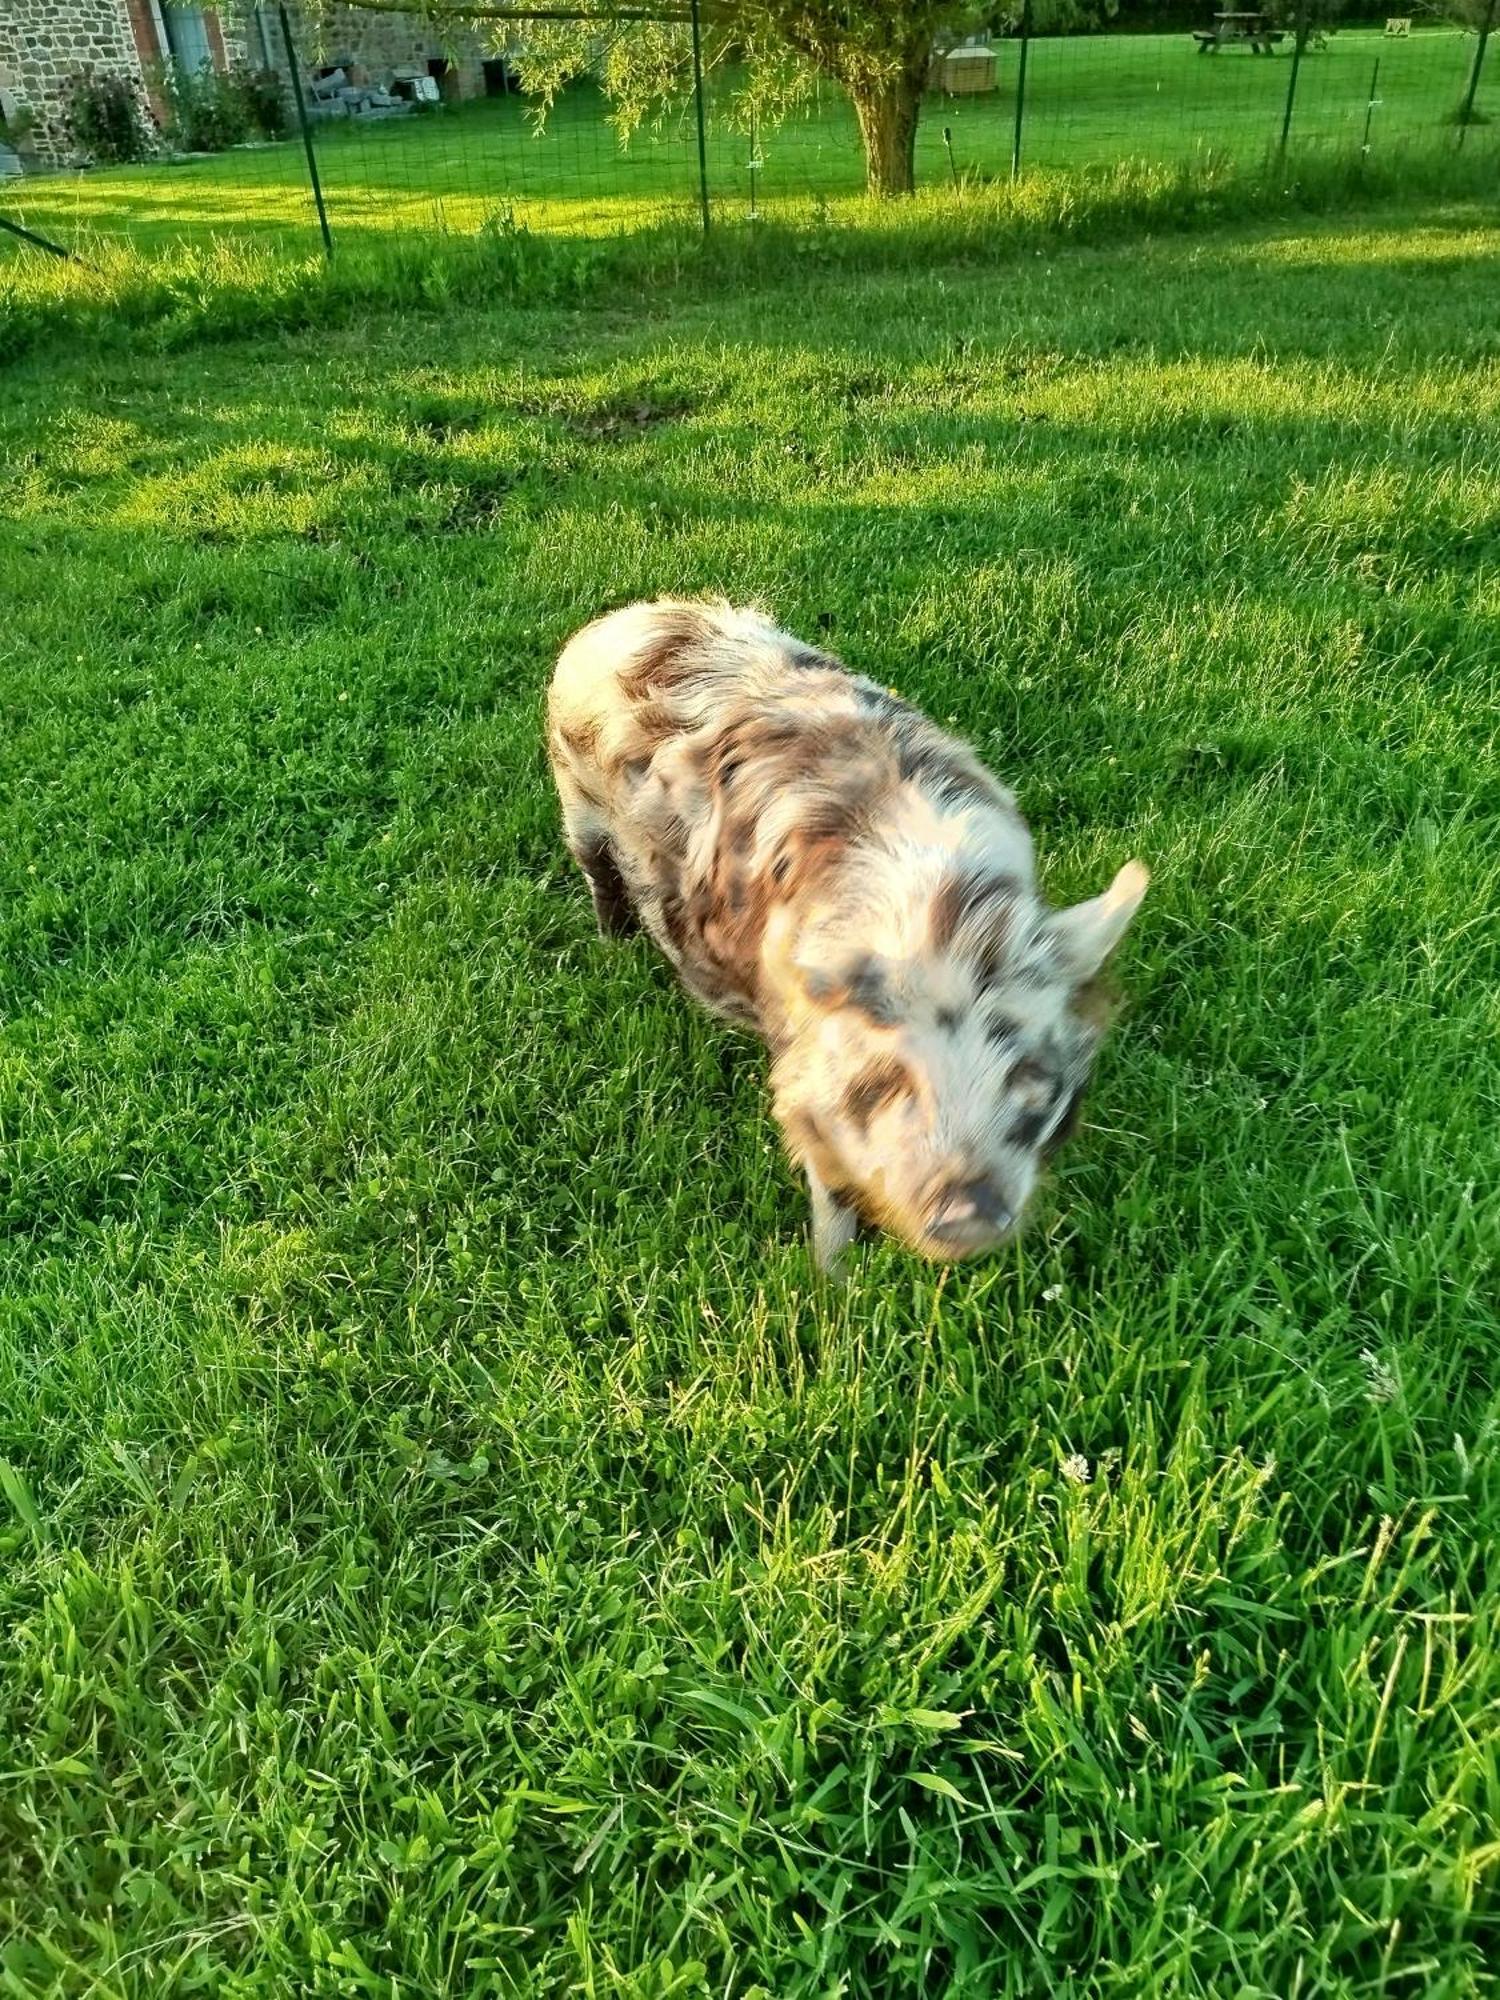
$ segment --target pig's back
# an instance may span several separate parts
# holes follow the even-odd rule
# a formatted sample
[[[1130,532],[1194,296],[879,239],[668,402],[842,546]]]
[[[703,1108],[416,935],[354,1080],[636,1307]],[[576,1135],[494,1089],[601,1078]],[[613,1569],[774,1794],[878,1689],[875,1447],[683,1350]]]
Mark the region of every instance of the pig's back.
[[[636,913],[696,996],[718,1013],[768,1029],[764,953],[768,927],[779,918],[784,930],[836,922],[854,877],[879,869],[899,903],[925,901],[930,831],[955,813],[1012,816],[1015,802],[970,751],[895,697],[776,627],[759,612],[667,600],[614,612],[575,635],[559,659],[549,700],[550,746],[561,790],[572,786],[595,809]]]

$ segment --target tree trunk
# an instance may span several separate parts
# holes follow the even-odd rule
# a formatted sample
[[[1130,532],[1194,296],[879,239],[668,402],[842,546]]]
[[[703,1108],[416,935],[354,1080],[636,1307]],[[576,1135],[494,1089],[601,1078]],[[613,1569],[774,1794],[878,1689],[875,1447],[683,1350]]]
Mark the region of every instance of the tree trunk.
[[[914,151],[926,59],[924,50],[920,68],[912,64],[896,76],[875,85],[850,86],[865,152],[868,194],[881,197],[913,193],[915,187]]]

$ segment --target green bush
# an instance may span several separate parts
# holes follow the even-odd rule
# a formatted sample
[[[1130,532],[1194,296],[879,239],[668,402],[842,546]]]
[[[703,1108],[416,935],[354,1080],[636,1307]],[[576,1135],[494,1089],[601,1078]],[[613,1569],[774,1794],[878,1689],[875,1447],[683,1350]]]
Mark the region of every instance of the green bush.
[[[8,118],[0,115],[0,142],[18,151],[25,149],[32,140],[37,123],[34,111],[28,107],[21,106]]]
[[[174,64],[164,67],[159,79],[159,88],[166,105],[166,130],[174,145],[183,151],[212,152],[224,150],[251,136],[250,119],[241,94],[228,87],[229,79],[208,66],[192,71]]]
[[[167,131],[175,146],[186,152],[218,152],[258,136],[281,137],[288,126],[279,82],[271,72],[253,72],[241,65],[222,72],[207,66],[192,71],[171,64],[160,73],[158,86],[167,106]]]
[[[245,70],[235,72],[240,78],[255,129],[267,139],[284,137],[290,128],[288,107],[281,80],[273,70]]]
[[[64,127],[71,144],[100,164],[127,164],[148,159],[157,151],[158,135],[132,79],[113,73],[96,74],[90,67],[71,76],[65,84]]]

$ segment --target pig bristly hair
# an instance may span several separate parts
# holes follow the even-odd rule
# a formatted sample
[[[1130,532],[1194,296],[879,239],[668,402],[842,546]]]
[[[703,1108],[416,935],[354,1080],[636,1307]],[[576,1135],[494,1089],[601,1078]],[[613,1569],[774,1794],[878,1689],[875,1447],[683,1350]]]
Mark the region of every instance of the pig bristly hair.
[[[790,1154],[808,1173],[819,1259],[833,1262],[862,1221],[884,1227],[927,1256],[953,1258],[991,1247],[1015,1228],[1045,1162],[1074,1122],[1105,1022],[1096,977],[1145,893],[1146,870],[1130,862],[1104,895],[1065,911],[1050,910],[1037,893],[1031,840],[1013,797],[968,749],[898,697],[748,610],[670,600],[619,611],[580,632],[560,657],[549,700],[549,743],[570,848],[589,881],[602,931],[644,926],[706,1007],[761,1034],[772,1052],[774,1105]]]

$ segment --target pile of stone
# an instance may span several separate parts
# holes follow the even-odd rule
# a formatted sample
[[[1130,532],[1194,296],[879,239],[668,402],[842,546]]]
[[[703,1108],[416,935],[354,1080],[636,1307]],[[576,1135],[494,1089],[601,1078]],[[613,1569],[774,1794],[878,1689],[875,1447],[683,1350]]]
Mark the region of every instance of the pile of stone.
[[[380,119],[408,115],[420,105],[440,101],[438,85],[430,75],[413,71],[394,74],[386,85],[376,84],[359,65],[339,65],[311,79],[308,88],[308,111],[314,118],[344,118]]]

